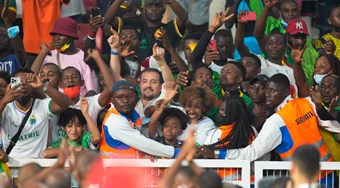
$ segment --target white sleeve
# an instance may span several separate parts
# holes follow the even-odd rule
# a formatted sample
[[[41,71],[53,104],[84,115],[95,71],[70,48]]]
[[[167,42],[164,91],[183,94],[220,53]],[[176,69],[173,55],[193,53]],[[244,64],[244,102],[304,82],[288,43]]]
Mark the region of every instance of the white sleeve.
[[[279,115],[275,114],[274,115],[267,119],[262,128],[260,132],[253,142],[245,148],[241,149],[236,149],[228,150],[225,159],[229,159],[248,160],[253,161],[259,158],[276,148],[282,141],[282,137],[280,129],[280,123],[283,127],[284,123],[282,119]]]
[[[310,96],[304,98],[309,101],[311,104],[318,119],[319,126],[320,126],[327,130],[328,131],[332,132],[333,133],[340,133],[340,125],[338,121],[336,120],[321,120],[318,115],[317,112],[314,102],[313,103]]]
[[[216,128],[208,132],[208,134],[207,138],[205,142],[205,145],[210,145],[215,143],[219,141],[221,136],[222,132],[219,128]]]
[[[167,146],[150,139],[147,138],[140,133],[137,129],[133,129],[125,118],[119,115],[113,114],[111,114],[105,122],[104,125],[108,127],[108,131],[111,137],[122,142],[127,145],[143,152],[151,155],[171,158],[173,157],[175,153],[175,149],[171,146]]]
[[[46,112],[48,116],[53,116],[57,115],[52,112],[50,107],[52,100],[51,98],[46,98],[41,100],[40,99],[36,99],[35,102],[39,102],[39,107],[37,108],[43,112]]]

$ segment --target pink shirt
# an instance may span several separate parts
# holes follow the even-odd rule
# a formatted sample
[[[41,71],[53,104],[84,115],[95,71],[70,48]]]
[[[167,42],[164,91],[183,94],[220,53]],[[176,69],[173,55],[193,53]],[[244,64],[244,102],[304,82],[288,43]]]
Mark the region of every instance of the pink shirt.
[[[70,55],[59,53],[60,63],[61,68],[64,69],[70,66],[74,67],[80,71],[81,76],[84,81],[84,85],[81,88],[80,94],[81,96],[85,96],[88,91],[93,90],[98,93],[98,84],[96,75],[94,71],[93,70],[91,71],[90,67],[83,61],[84,53],[81,49],[77,49],[79,50],[76,54]],[[57,53],[56,49],[51,51],[52,56],[46,56],[45,60],[44,60],[43,64],[48,63],[54,63],[58,65],[57,58]]]

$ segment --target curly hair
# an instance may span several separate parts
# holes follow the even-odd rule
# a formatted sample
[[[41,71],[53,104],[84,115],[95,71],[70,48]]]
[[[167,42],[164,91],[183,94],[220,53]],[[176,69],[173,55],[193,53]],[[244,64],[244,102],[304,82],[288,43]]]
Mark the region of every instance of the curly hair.
[[[204,110],[203,114],[206,115],[206,113],[210,111],[214,106],[217,99],[216,95],[211,91],[211,89],[204,87],[191,86],[186,88],[185,88],[180,95],[179,100],[179,101],[183,107],[187,106],[190,103],[195,99],[199,98],[202,99],[204,106]]]

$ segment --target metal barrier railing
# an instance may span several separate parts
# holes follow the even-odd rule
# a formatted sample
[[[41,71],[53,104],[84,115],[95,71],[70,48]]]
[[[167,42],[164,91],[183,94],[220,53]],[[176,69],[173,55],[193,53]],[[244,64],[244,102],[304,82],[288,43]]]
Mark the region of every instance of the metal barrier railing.
[[[220,175],[227,174],[231,174],[233,169],[234,175],[232,178],[226,176],[222,177],[222,181],[228,183],[236,184],[241,186],[244,188],[250,188],[250,161],[234,160],[193,160],[197,165],[205,170],[214,170],[218,171]],[[163,159],[153,162],[147,159],[138,159],[134,160],[128,159],[104,159],[103,162],[105,168],[120,167],[135,167],[149,169],[149,170],[145,170],[145,173],[150,173],[151,168],[153,174],[158,175],[164,174],[164,169],[170,167],[174,161],[173,159],[167,160]],[[8,163],[10,168],[18,168],[28,163],[34,162],[38,164],[43,167],[49,167],[53,165],[56,161],[56,159],[10,159]],[[157,187],[156,183],[152,183],[145,186],[147,187]],[[65,167],[70,166],[66,162]]]
[[[255,161],[255,167],[254,165],[255,173],[255,188],[257,188],[260,180],[267,177],[276,177],[289,176],[289,170],[291,167],[291,162],[275,161]],[[321,162],[320,170],[321,169],[319,176],[321,177],[321,173],[326,174],[325,172],[328,170],[332,171],[335,170],[340,170],[340,162]],[[335,187],[335,179],[336,181],[335,173],[331,173],[329,177],[325,177],[325,184],[331,185],[331,187]],[[319,180],[319,184],[321,183]]]

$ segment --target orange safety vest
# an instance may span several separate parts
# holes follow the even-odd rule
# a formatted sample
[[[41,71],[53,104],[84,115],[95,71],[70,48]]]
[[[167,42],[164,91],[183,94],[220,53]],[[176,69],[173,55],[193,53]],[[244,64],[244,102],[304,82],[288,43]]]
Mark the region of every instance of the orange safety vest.
[[[276,113],[281,117],[285,124],[285,126],[279,127],[282,135],[282,141],[280,145],[276,149],[282,160],[286,161],[290,160],[292,155],[296,148],[302,145],[307,144],[311,144],[317,147],[320,153],[321,161],[334,161],[319,131],[318,124],[318,119],[310,102],[306,99],[302,98],[299,98],[288,101],[286,105]]]
[[[241,180],[241,169],[233,168],[229,169],[218,169],[218,173],[222,179],[226,181],[237,180]],[[221,140],[225,138],[229,135],[232,130],[234,126],[233,124],[229,125],[225,125],[217,127],[221,130],[222,133],[220,137],[220,141]],[[254,182],[254,176],[252,173],[251,178],[251,182]],[[249,144],[256,138],[253,135]],[[220,144],[219,147],[221,147],[224,145],[228,144],[228,142],[223,143],[225,144]]]
[[[105,117],[103,121],[102,127],[101,138],[102,138],[99,146],[99,150],[102,157],[103,158],[142,158],[143,154],[139,151],[129,146],[122,142],[111,137],[108,131],[108,129],[107,125],[105,125],[108,118],[113,114],[121,116],[121,118],[126,118],[127,121],[129,121],[131,127],[134,128],[139,127],[142,125],[141,120],[138,113],[134,111],[131,119],[129,119],[123,115],[119,113],[116,109],[112,108],[110,108]],[[110,122],[110,126],[114,126],[114,122]]]

